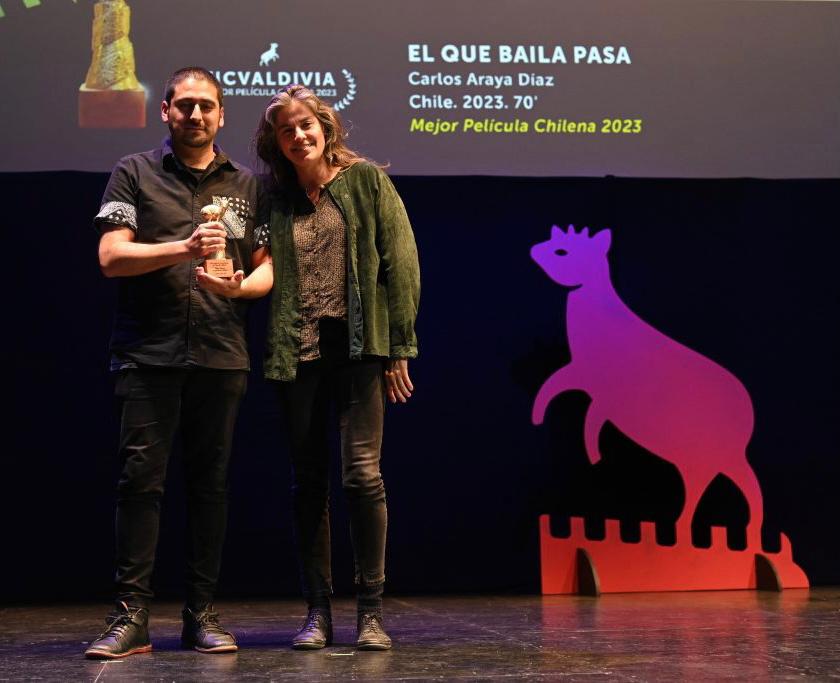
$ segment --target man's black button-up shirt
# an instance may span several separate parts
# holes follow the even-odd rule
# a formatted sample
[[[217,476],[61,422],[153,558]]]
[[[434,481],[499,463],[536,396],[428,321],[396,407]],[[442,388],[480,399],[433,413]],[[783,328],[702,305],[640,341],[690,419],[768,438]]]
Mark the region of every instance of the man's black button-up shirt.
[[[203,206],[226,199],[230,202],[228,212],[223,221],[227,231],[227,256],[234,260],[234,269],[243,269],[246,275],[252,270],[252,252],[258,248],[262,232],[267,229],[268,205],[259,178],[217,149],[215,159],[200,178],[184,166],[173,153],[170,142],[166,141],[162,148],[125,157],[115,166],[104,194],[100,211],[93,222],[100,233],[116,227],[127,227],[135,231],[135,241],[146,243],[160,243],[187,239],[203,221],[200,211]],[[143,275],[120,278],[117,309],[111,343],[111,370],[140,366],[177,367],[197,367],[247,370],[249,366],[245,335],[247,301],[214,295],[197,286],[194,270],[204,259],[181,262]]]

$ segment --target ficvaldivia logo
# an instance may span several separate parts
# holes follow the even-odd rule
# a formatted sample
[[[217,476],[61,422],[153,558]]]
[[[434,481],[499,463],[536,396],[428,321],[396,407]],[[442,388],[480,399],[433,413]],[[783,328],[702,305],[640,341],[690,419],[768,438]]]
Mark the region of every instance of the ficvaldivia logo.
[[[217,69],[212,71],[222,85],[224,97],[252,96],[263,97],[272,97],[279,89],[292,84],[299,84],[310,88],[316,95],[329,101],[336,110],[346,109],[356,97],[356,80],[347,68],[339,68],[335,74],[332,70],[325,71],[303,70],[269,70],[269,66],[275,62],[282,63],[279,42],[270,42],[265,50],[260,52],[256,70],[226,69]]]

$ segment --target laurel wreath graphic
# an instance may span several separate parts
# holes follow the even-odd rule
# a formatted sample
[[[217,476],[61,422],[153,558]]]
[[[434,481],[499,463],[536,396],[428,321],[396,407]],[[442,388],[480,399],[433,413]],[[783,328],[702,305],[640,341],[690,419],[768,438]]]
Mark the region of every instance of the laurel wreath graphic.
[[[333,105],[334,110],[339,111],[347,107],[354,100],[356,92],[356,82],[351,72],[346,69],[342,69],[342,72],[348,84],[347,94]]]

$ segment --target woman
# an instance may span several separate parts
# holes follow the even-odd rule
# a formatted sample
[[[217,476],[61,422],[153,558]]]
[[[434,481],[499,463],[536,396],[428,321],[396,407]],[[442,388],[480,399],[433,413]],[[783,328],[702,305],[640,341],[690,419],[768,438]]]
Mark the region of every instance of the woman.
[[[302,85],[286,87],[271,100],[254,136],[257,155],[269,166],[278,188],[274,195],[269,236],[272,258],[243,281],[241,273],[225,283],[200,273],[202,285],[235,296],[260,296],[274,283],[264,370],[267,378],[276,381],[289,432],[292,462],[294,523],[303,590],[308,606],[308,617],[291,645],[297,649],[319,649],[332,640],[328,463],[328,421],[334,406],[340,429],[343,490],[348,501],[356,571],[358,648],[382,650],[392,646],[381,620],[387,514],[385,492],[379,469],[385,395],[392,402],[406,402],[413,390],[406,361],[418,355],[414,326],[419,296],[419,270],[413,234],[403,204],[385,172],[346,147],[344,126],[335,111]]]

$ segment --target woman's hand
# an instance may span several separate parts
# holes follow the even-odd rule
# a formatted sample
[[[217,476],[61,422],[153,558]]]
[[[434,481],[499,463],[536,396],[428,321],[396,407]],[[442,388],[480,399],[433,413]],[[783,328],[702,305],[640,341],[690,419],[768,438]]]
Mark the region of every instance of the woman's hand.
[[[400,402],[405,403],[410,398],[414,388],[408,373],[408,359],[388,359],[386,362],[385,371],[386,391],[388,399],[393,403]]]
[[[204,289],[212,293],[230,298],[238,298],[242,293],[242,282],[244,278],[244,271],[240,270],[236,271],[232,277],[223,279],[207,274],[202,266],[195,269],[197,283]]]

